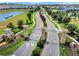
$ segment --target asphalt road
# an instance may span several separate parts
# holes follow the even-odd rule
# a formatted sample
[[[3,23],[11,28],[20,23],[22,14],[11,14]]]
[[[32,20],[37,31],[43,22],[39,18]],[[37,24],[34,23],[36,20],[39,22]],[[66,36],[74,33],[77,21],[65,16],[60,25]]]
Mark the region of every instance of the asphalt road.
[[[60,52],[59,54],[59,45],[58,32],[57,32],[55,27],[51,21],[49,20],[45,14],[42,14],[45,16],[47,24],[47,34],[48,32],[47,36],[48,34],[47,38],[46,43],[44,47],[43,51],[41,55],[44,56],[59,56]]]
[[[14,54],[11,55],[16,56],[28,56],[32,53],[33,49],[37,46],[36,45],[40,38],[42,34],[42,30],[37,30],[40,29],[43,27],[43,23],[40,17],[38,11],[36,14],[36,26],[34,31],[30,37],[30,40],[25,42],[22,46],[15,51]]]

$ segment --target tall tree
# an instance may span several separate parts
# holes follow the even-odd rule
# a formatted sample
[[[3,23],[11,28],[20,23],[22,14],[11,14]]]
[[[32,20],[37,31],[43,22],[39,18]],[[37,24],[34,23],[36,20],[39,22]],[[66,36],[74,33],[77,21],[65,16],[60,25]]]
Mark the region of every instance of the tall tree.
[[[23,29],[22,24],[23,26],[23,21],[21,20],[20,19],[17,23],[19,29]]]
[[[70,21],[70,17],[64,17],[63,20],[63,22],[66,26]]]

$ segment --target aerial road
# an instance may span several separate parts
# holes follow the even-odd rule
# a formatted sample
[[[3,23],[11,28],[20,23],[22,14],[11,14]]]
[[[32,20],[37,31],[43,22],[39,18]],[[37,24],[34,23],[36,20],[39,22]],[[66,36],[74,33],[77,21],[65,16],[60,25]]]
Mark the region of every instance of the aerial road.
[[[45,14],[43,14],[46,19],[47,25],[47,34],[48,32],[47,37],[46,43],[43,50],[43,51],[41,55],[44,56],[59,56],[60,52],[59,54],[59,44],[58,31],[57,33],[56,29],[54,25],[49,19],[45,13],[46,12],[42,12]]]
[[[11,55],[16,56],[27,56],[31,55],[32,52],[35,47],[36,47],[37,43],[39,40],[42,34],[42,30],[37,30],[40,29],[43,27],[43,23],[39,15],[39,12],[36,12],[36,26],[34,30],[34,31],[31,36],[30,36],[28,41],[24,41],[26,42]]]

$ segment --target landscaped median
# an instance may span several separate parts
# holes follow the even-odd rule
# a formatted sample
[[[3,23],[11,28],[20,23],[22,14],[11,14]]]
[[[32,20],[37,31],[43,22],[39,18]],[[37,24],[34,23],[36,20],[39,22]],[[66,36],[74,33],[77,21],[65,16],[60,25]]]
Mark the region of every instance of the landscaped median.
[[[40,56],[43,50],[44,46],[46,42],[47,36],[47,32],[46,31],[47,25],[45,17],[41,14],[41,13],[40,11],[40,16],[43,22],[44,27],[42,29],[42,34],[40,40],[38,41],[36,46],[32,52],[32,54],[30,55],[36,56]]]
[[[36,56],[40,56],[43,50],[44,46],[46,42],[47,36],[47,32],[46,32],[43,34],[42,35],[40,39],[37,44],[37,45],[32,52],[32,54],[30,55]],[[45,36],[46,37],[43,36],[44,34]],[[43,39],[44,38],[46,39]]]

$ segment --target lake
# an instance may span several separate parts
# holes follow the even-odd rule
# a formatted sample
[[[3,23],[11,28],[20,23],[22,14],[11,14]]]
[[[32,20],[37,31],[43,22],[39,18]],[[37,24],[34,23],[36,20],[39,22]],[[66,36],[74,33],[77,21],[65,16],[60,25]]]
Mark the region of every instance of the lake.
[[[13,17],[17,15],[23,13],[21,12],[12,12],[8,13],[0,14],[0,22]]]

